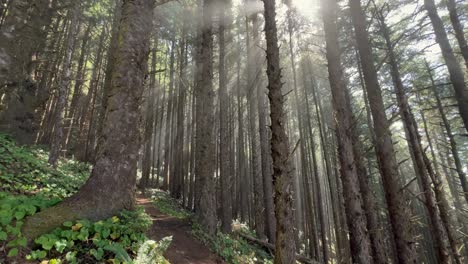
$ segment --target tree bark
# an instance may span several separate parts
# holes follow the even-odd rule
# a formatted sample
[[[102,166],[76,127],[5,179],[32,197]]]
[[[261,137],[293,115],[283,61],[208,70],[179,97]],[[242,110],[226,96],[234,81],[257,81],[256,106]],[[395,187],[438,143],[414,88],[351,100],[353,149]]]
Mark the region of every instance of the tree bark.
[[[153,2],[149,0],[124,0],[122,7],[122,18],[120,22],[118,37],[119,41],[116,46],[115,61],[112,78],[112,84],[109,95],[109,99],[103,126],[103,137],[97,149],[96,162],[89,179],[77,193],[57,206],[44,210],[27,219],[22,229],[27,238],[32,239],[59,226],[65,221],[72,221],[80,219],[96,220],[110,217],[117,214],[123,209],[134,209],[134,194],[136,179],[137,162],[140,139],[139,127],[140,107],[143,90],[150,44],[150,34],[152,26]]]
[[[458,104],[459,112],[464,124],[465,129],[468,133],[468,90],[466,86],[463,72],[455,56],[449,41],[442,21],[438,13],[434,0],[424,0],[424,6],[427,11],[433,27],[436,40],[439,45],[449,73],[450,80],[455,91],[456,99]],[[449,15],[453,20],[453,12]]]
[[[212,127],[214,123],[214,105],[213,76],[213,32],[214,0],[205,0],[203,4],[203,20],[200,38],[200,66],[197,70],[197,82],[195,90],[196,100],[196,152],[195,159],[196,165],[195,170],[197,195],[195,201],[195,212],[201,224],[211,236],[215,234],[217,221],[216,215],[215,182],[214,178],[216,161],[215,160],[215,147]]]
[[[63,124],[64,112],[67,102],[68,91],[71,80],[71,75],[72,59],[76,34],[79,28],[78,21],[80,13],[80,7],[79,3],[75,3],[70,11],[71,20],[67,37],[65,41],[65,56],[63,64],[63,69],[58,90],[58,99],[54,111],[53,121],[55,125],[54,133],[52,137],[51,148],[48,161],[51,166],[56,167],[62,149],[63,137]]]
[[[247,71],[248,81],[247,86],[249,109],[249,122],[251,161],[251,168],[254,191],[254,196],[255,230],[258,237],[263,239],[265,229],[264,225],[265,221],[264,211],[263,176],[261,169],[261,159],[259,151],[259,141],[258,137],[259,131],[257,126],[258,101],[257,96],[260,82],[260,75],[261,69],[257,66],[258,64],[260,52],[258,46],[260,45],[258,17],[257,14],[251,16],[246,18],[246,25],[247,55],[248,67]],[[252,22],[252,28],[249,27],[250,21]],[[250,36],[249,32],[253,34]]]
[[[444,194],[441,190],[442,186],[440,181],[436,182],[436,178],[433,172],[432,167],[424,151],[419,133],[417,124],[408,101],[400,74],[397,60],[391,40],[390,31],[386,23],[383,14],[377,14],[380,25],[380,29],[385,41],[388,54],[388,62],[390,66],[390,72],[393,81],[400,113],[407,136],[408,145],[413,157],[416,174],[419,178],[425,199],[425,203],[430,219],[430,226],[436,243],[435,244],[440,263],[451,263],[452,259],[452,252],[456,256],[456,249],[451,251],[448,240],[454,241],[449,229],[448,214],[445,207],[440,208],[444,202],[441,200],[446,200]],[[435,188],[435,194],[432,188],[433,183]]]
[[[228,0],[223,0],[219,10],[220,22],[218,31],[219,37],[219,113],[220,127],[219,131],[220,135],[220,175],[221,185],[222,221],[221,230],[226,233],[231,233],[232,229],[232,176],[230,168],[230,146],[231,142],[229,130],[229,99],[227,86],[228,82],[228,74],[226,64],[226,26],[228,26],[228,16],[225,11],[230,9],[230,4]]]
[[[457,39],[462,56],[464,59],[467,70],[468,70],[468,44],[465,35],[463,25],[460,21],[459,15],[457,9],[457,5],[455,0],[446,0],[447,10],[448,8],[450,20],[455,34],[456,39]]]
[[[378,81],[377,72],[373,63],[372,52],[370,44],[366,21],[360,0],[349,0],[350,10],[356,36],[356,39],[364,75],[365,86],[369,99],[371,112],[373,117],[375,135],[376,137],[375,148],[380,169],[383,181],[384,188],[394,239],[395,239],[398,261],[403,264],[416,263],[415,245],[412,234],[412,228],[410,220],[411,216],[409,211],[405,203],[405,197],[401,193],[399,181],[400,177],[389,125],[385,110],[381,89]]]
[[[354,263],[374,263],[372,256],[372,251],[369,234],[367,228],[367,221],[360,190],[359,182],[353,149],[352,117],[347,105],[345,86],[340,58],[340,50],[338,41],[337,14],[338,7],[336,1],[330,1],[322,0],[322,5],[327,55],[329,78],[332,94],[334,111],[336,126],[336,136],[338,143],[338,150],[340,162],[341,179],[343,183],[346,215],[350,230],[351,253]]]
[[[35,115],[37,108],[41,107],[48,98],[48,92],[38,90],[38,86],[31,73],[33,72],[38,62],[39,53],[43,50],[46,43],[47,35],[47,26],[50,24],[56,8],[56,1],[42,0],[34,1],[16,0],[11,2],[8,9],[8,15],[5,20],[0,29],[0,90],[4,90],[6,98],[5,103],[7,109],[0,114],[0,130],[11,134],[19,144],[33,144],[39,125],[40,116]]]
[[[155,124],[155,120],[154,116],[155,110],[156,71],[157,61],[158,37],[158,32],[156,32],[154,38],[154,44],[153,48],[151,52],[151,71],[147,97],[146,100],[145,120],[144,121],[145,125],[144,128],[142,144],[143,149],[142,162],[142,175],[141,179],[139,183],[139,188],[143,190],[148,187],[149,187],[152,161],[152,144],[153,132]]]
[[[454,161],[455,165],[455,169],[458,175],[465,199],[468,204],[468,184],[466,179],[466,175],[463,169],[462,162],[458,153],[458,147],[454,135],[452,131],[452,127],[445,113],[441,99],[438,90],[429,65],[426,61],[426,66],[431,83],[431,87],[432,93],[436,101],[436,106],[440,115],[446,133],[448,138],[450,148]]]
[[[289,142],[284,124],[285,120],[285,99],[282,90],[281,72],[276,21],[276,15],[275,0],[263,0],[264,6],[265,28],[265,32],[267,47],[267,73],[269,82],[268,85],[270,105],[270,112],[272,136],[271,144],[273,164],[273,179],[275,191],[275,213],[277,224],[276,237],[275,264],[291,264],[295,263],[295,251],[296,253],[294,226],[293,195],[293,174],[291,170]]]

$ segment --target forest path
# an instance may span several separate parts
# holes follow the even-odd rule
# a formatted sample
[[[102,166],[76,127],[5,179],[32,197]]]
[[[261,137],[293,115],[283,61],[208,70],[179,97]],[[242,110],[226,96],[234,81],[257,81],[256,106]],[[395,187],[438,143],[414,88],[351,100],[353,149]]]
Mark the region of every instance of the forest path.
[[[167,260],[172,264],[224,264],[225,262],[218,256],[211,252],[209,248],[204,245],[190,234],[191,229],[191,225],[188,219],[181,219],[161,213],[154,205],[150,198],[148,198],[141,194],[138,194],[136,200],[138,205],[143,206],[146,212],[153,219],[153,225],[146,235],[153,240],[158,241],[167,236],[173,236],[172,242],[164,255]]]

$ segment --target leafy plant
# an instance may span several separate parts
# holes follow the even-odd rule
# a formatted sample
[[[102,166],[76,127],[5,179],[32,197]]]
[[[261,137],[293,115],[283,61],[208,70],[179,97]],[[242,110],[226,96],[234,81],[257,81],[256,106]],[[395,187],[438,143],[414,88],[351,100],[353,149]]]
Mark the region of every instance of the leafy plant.
[[[136,263],[131,258],[137,256],[137,252],[149,252],[153,258],[159,260],[163,263],[162,253],[168,245],[167,240],[154,244],[148,241],[145,249],[140,249],[147,239],[145,234],[152,221],[141,207],[134,211],[125,211],[108,219],[94,223],[86,220],[64,222],[62,227],[41,236],[34,240],[31,248],[26,248],[27,240],[20,232],[25,218],[54,205],[76,192],[89,176],[90,166],[76,161],[64,159],[60,161],[56,170],[47,164],[48,153],[42,149],[18,146],[6,135],[0,133],[0,248],[5,249],[0,252],[0,263],[10,263],[9,258],[16,258],[18,254],[26,252],[28,260],[38,260],[42,262],[51,264],[66,263]]]
[[[40,236],[34,241],[38,247],[40,251],[35,251],[28,255],[28,259],[33,260],[41,260],[51,256],[58,259],[64,258],[68,261],[76,260],[81,258],[90,259],[94,261],[101,261],[105,259],[112,259],[116,261],[127,262],[127,256],[135,255],[142,243],[146,240],[145,233],[148,228],[151,224],[151,219],[144,212],[143,208],[139,208],[135,211],[124,211],[119,216],[115,216],[105,220],[93,223],[87,220],[82,220],[74,222],[64,222],[62,228],[55,229],[53,232]]]
[[[255,245],[250,244],[241,237],[239,237],[234,234],[230,235],[219,232],[213,237],[207,234],[199,224],[195,222],[192,227],[192,234],[209,247],[226,261],[226,262],[234,264],[239,264],[272,263],[271,255],[266,252],[262,249]]]
[[[162,213],[181,219],[185,219],[191,217],[191,213],[183,209],[178,201],[169,196],[169,194],[163,191],[159,190],[152,190],[152,195],[151,195],[155,205]]]
[[[0,191],[6,191],[12,193],[19,194],[32,195],[41,194],[48,197],[62,199],[69,196],[78,190],[78,189],[86,180],[89,176],[90,170],[90,165],[71,160],[61,160],[56,169],[52,168],[48,163],[48,153],[40,148],[34,147],[26,147],[18,146],[9,136],[0,133]]]

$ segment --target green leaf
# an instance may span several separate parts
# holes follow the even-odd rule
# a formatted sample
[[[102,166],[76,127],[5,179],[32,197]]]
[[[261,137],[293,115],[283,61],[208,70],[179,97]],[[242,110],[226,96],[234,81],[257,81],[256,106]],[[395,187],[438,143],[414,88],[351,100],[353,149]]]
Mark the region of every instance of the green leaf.
[[[72,227],[73,225],[74,224],[70,221],[67,221],[63,223],[63,226],[68,227]]]
[[[65,240],[59,240],[61,241],[56,241],[55,243],[55,247],[59,253],[62,253],[64,249],[65,249],[67,245],[67,241]]]
[[[12,248],[8,253],[8,255],[6,256],[10,257],[14,257],[18,255],[18,248]]]
[[[68,252],[65,257],[66,260],[70,262],[74,260],[75,260],[77,252],[73,251],[75,252]]]
[[[6,232],[0,231],[0,241],[8,239],[7,238],[7,233]]]
[[[15,213],[15,217],[18,221],[19,220],[23,219],[26,213],[24,212],[26,211],[18,211]]]
[[[101,260],[104,254],[104,252],[102,248],[98,248],[96,251],[96,249],[92,249],[90,250],[90,254],[95,257],[97,261]]]
[[[103,228],[102,231],[102,236],[103,238],[107,238],[110,234],[111,230],[110,232],[110,229],[106,228]]]
[[[37,257],[40,259],[42,259],[46,257],[47,253],[46,251],[38,250],[37,252],[36,250]]]
[[[19,238],[16,240],[17,242],[16,244],[19,246],[26,247],[27,243],[27,240],[24,236],[23,238]]]

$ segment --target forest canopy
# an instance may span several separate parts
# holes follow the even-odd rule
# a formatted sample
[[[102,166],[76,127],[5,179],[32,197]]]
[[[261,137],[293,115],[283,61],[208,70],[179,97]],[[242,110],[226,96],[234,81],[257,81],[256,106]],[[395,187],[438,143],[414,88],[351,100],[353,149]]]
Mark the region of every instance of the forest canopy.
[[[366,264],[465,263],[468,259],[468,47],[467,40],[468,2],[461,0],[51,0],[0,0],[0,263],[23,263],[30,260],[49,263],[354,263]]]

